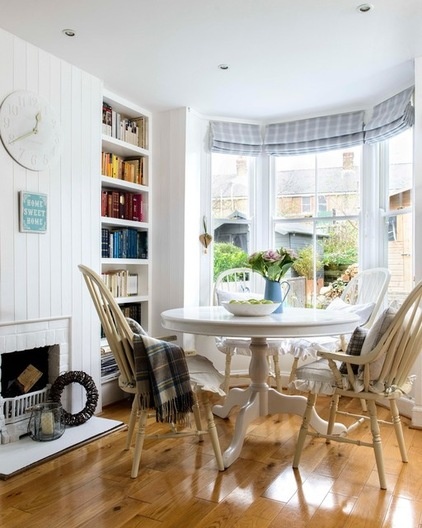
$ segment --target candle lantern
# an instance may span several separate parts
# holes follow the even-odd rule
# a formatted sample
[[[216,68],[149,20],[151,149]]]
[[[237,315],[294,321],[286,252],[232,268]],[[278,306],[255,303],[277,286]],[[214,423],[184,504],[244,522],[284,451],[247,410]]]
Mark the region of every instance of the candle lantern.
[[[34,406],[30,409],[31,413],[30,419],[28,425],[28,432],[32,439],[38,441],[47,441],[54,440],[62,436],[65,429],[65,425],[62,406],[60,403],[42,403]]]

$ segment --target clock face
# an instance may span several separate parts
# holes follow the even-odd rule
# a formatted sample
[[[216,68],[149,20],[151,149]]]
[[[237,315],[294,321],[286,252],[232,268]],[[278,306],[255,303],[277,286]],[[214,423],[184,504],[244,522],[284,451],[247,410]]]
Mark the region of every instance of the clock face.
[[[53,109],[47,100],[35,93],[23,90],[13,92],[3,100],[0,110],[0,134],[4,146],[13,159],[24,167],[36,171],[46,170],[60,153],[61,143],[61,135],[60,124]]]

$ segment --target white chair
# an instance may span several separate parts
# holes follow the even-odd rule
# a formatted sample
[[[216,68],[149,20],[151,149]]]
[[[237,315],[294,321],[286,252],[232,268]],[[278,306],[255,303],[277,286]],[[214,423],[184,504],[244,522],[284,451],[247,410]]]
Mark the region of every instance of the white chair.
[[[369,330],[361,346],[358,346],[362,329],[358,327],[350,339],[350,346],[356,338],[356,346],[349,347],[354,355],[335,352],[320,352],[321,359],[311,364],[304,365],[297,369],[296,386],[300,391],[308,393],[307,404],[299,434],[292,467],[298,468],[307,435],[326,438],[327,444],[331,441],[342,442],[373,448],[378,472],[381,489],[387,489],[380,432],[376,403],[382,401],[389,405],[397,441],[403,463],[408,461],[398,409],[396,401],[402,396],[409,393],[412,385],[412,378],[408,376],[422,347],[422,282],[420,282],[408,296],[397,313],[390,308],[386,309]],[[317,394],[323,393],[332,396],[327,433],[321,434],[309,430],[309,421],[313,411]],[[350,414],[339,410],[338,406],[341,395],[359,399],[367,405],[369,415]],[[333,435],[333,426],[339,413],[359,418],[340,435]],[[369,420],[372,441],[363,440],[355,434],[353,438],[346,436],[352,431],[356,431],[363,420]]]
[[[130,448],[137,419],[138,425],[131,474],[131,478],[137,478],[142,451],[145,438],[152,438],[157,439],[166,437],[197,436],[201,441],[204,434],[209,434],[219,470],[224,471],[224,465],[216,428],[209,398],[210,393],[224,395],[221,386],[223,378],[208,359],[199,355],[188,356],[186,360],[195,401],[192,410],[194,414],[196,429],[178,431],[177,426],[171,426],[169,433],[157,435],[146,435],[145,431],[148,415],[148,410],[141,407],[138,389],[136,365],[134,351],[135,343],[142,335],[146,335],[142,327],[138,327],[139,337],[134,333],[115,300],[99,275],[89,268],[83,265],[79,265],[103,328],[106,337],[117,364],[120,372],[119,383],[120,388],[134,397],[128,427],[126,450]],[[207,422],[207,430],[202,429],[200,416],[198,395],[204,405]]]
[[[331,310],[343,310],[355,313],[361,317],[361,325],[365,328],[369,329],[385,306],[387,290],[391,275],[387,268],[378,267],[365,270],[359,273],[349,281],[340,298],[334,299],[326,309]],[[309,338],[298,340],[290,340],[284,343],[280,351],[294,355],[289,381],[289,385],[294,380],[299,360],[304,360],[310,357],[316,359],[319,351],[327,351],[346,350],[348,336],[341,335],[336,338]]]
[[[246,300],[252,298],[263,299],[263,294],[254,292],[251,290],[253,282],[253,271],[249,268],[234,268],[224,271],[217,277],[214,287],[214,303],[220,305],[223,301],[238,300]],[[246,374],[233,374],[232,369],[232,356],[237,355],[251,357],[251,352],[249,347],[251,339],[239,338],[220,337],[216,339],[216,345],[219,350],[226,355],[224,391],[228,393],[230,386],[231,378],[244,378]],[[272,358],[272,362],[269,360],[270,374],[269,384],[273,377],[275,380],[277,391],[282,391],[282,384],[279,360],[280,348],[280,340],[269,339],[268,358]],[[286,279],[290,286],[290,290],[287,292],[286,303],[295,306],[304,306],[305,298],[305,280],[303,277]]]

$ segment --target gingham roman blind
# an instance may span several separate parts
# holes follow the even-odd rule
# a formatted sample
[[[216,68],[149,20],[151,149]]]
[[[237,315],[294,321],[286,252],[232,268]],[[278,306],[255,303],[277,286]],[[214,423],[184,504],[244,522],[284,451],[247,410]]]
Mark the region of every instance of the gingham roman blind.
[[[414,124],[414,109],[411,103],[414,87],[410,87],[375,106],[371,117],[365,125],[364,120],[364,111],[360,111],[313,118],[284,123],[268,124],[265,129],[264,150],[268,154],[277,156],[286,155],[296,155],[345,148],[366,143],[380,142],[390,138],[402,132]]]
[[[267,125],[265,130],[264,149],[266,153],[277,156],[284,155],[296,155],[337,149],[362,144],[364,136],[363,125],[364,111],[358,111],[314,118],[284,123],[279,123]]]
[[[414,124],[414,109],[411,103],[411,99],[415,88],[411,87],[399,93],[374,107],[372,116],[365,126],[365,143],[373,143],[383,141],[402,132]]]
[[[222,122],[212,121],[210,131],[210,148],[212,152],[241,155],[256,156],[260,154],[262,150],[262,139],[259,125],[251,124],[228,122]]]

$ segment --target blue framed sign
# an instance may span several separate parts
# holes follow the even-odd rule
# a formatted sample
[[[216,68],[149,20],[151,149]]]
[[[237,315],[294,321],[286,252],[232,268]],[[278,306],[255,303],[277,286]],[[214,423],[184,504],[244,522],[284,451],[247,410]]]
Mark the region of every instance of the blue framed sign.
[[[33,193],[24,191],[20,191],[19,195],[20,211],[20,231],[27,233],[45,233],[47,229],[47,194]]]

